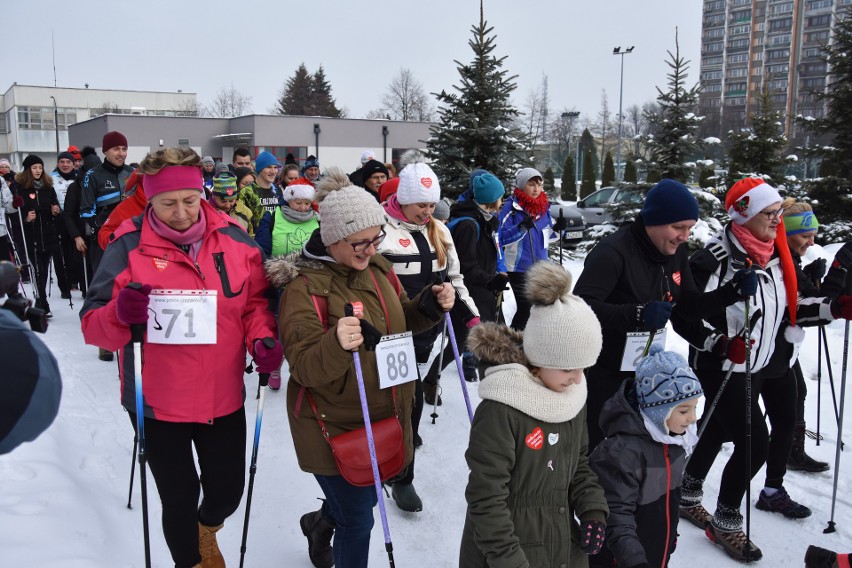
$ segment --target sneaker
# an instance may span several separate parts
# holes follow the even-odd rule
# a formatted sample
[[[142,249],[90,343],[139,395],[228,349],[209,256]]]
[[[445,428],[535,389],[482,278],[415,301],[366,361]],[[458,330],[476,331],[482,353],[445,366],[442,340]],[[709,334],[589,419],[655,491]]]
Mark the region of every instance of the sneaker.
[[[335,525],[328,521],[322,514],[322,508],[320,510],[303,515],[300,520],[300,526],[303,533],[308,540],[309,551],[309,556],[312,563],[316,568],[330,568],[334,565],[333,552],[331,541],[334,534]]]
[[[422,501],[414,488],[412,484],[392,483],[392,497],[396,502],[398,507],[404,511],[411,512],[419,512],[423,510]]]
[[[774,495],[768,496],[764,490],[762,490],[756,504],[756,508],[763,511],[773,512],[777,512],[788,518],[795,519],[800,519],[809,517],[812,513],[810,509],[792,500],[789,495],[782,486]]]
[[[113,352],[103,348],[99,348],[99,359],[103,361],[114,361],[114,354]]]
[[[740,561],[756,561],[762,558],[762,551],[748,539],[743,531],[739,530],[730,532],[720,531],[711,524],[705,529],[706,536],[713,542],[718,545],[728,554],[733,558]]]
[[[280,390],[281,384],[281,371],[282,370],[278,369],[270,373],[268,380],[268,385],[271,390],[276,391]]]
[[[437,397],[437,406],[442,406],[442,399],[440,395],[441,394],[437,394],[438,386],[436,383],[430,383],[424,381],[422,385],[423,389],[424,399],[425,404],[429,406],[434,406],[436,402],[436,395]]]
[[[712,519],[712,515],[699,503],[698,505],[688,507],[682,506],[679,507],[679,517],[687,520],[698,528],[705,529],[708,527]]]

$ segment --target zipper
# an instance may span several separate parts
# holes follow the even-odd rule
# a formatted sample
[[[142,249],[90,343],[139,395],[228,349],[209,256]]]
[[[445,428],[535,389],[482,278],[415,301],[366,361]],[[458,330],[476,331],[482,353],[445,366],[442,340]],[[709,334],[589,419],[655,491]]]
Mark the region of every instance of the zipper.
[[[668,553],[669,555],[669,545],[671,538],[671,505],[670,501],[671,497],[671,466],[668,445],[664,444],[663,449],[664,456],[666,467],[666,476],[667,480],[666,489],[666,535],[664,553],[661,562],[661,568],[666,568]]]

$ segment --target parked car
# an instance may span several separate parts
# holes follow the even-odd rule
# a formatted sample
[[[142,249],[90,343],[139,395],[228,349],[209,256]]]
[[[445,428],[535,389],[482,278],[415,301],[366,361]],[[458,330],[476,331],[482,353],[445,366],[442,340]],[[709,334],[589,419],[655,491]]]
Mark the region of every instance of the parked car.
[[[648,189],[644,188],[628,188],[606,187],[591,194],[577,202],[575,206],[569,208],[575,212],[580,213],[588,227],[612,221],[611,217],[605,205],[610,204],[629,203],[641,207]]]
[[[562,234],[562,242],[565,247],[573,247],[582,240],[584,232],[587,228],[582,215],[575,209],[571,206],[554,201],[550,201],[550,205],[549,212],[555,223],[560,216],[560,212],[565,219],[567,224],[567,228]]]

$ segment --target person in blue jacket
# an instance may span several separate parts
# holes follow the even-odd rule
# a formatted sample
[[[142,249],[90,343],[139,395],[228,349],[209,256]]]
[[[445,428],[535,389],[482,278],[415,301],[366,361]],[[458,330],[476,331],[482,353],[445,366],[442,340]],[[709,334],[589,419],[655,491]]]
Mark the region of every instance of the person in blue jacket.
[[[510,326],[516,330],[523,330],[529,317],[531,305],[526,300],[523,290],[526,270],[538,260],[548,259],[547,249],[549,242],[558,238],[552,229],[552,220],[549,213],[549,204],[546,195],[543,191],[543,175],[533,168],[523,168],[516,175],[514,191],[504,204],[499,215],[500,223],[499,240],[503,249],[503,258],[513,292],[515,297],[517,310]]]

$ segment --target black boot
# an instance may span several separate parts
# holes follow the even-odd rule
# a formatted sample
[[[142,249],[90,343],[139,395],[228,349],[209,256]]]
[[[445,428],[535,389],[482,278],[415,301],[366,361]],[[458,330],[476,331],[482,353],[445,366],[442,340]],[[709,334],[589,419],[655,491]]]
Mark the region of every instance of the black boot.
[[[422,511],[422,501],[411,483],[406,484],[396,483],[392,483],[392,498],[396,501],[398,507],[404,511],[411,512],[417,512]]]
[[[839,566],[837,557],[838,555],[832,551],[812,545],[810,545],[806,551],[805,560],[805,564],[806,568],[836,568]]]
[[[321,508],[320,510],[303,515],[300,520],[300,525],[303,533],[308,540],[309,552],[309,556],[312,563],[316,568],[330,568],[334,565],[333,552],[331,542],[334,533],[335,525],[325,518]]]
[[[441,394],[437,394],[438,386],[436,383],[432,383],[424,381],[423,386],[424,401],[426,405],[431,406],[435,406],[436,397],[437,395],[437,406],[442,406],[442,399],[440,395]]]
[[[821,472],[828,471],[830,467],[828,463],[815,460],[806,454],[804,449],[805,431],[805,423],[798,423],[795,427],[791,451],[787,461],[787,469],[792,471],[813,472]]]

